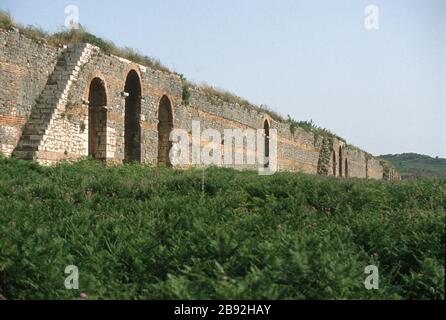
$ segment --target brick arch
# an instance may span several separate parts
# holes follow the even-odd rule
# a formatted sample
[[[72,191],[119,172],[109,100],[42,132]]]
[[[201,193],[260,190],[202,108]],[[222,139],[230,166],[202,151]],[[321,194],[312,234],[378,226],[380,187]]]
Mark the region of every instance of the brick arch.
[[[163,95],[159,101],[157,113],[158,123],[157,130],[158,128],[158,164],[163,165],[167,167],[171,167],[172,165],[170,161],[169,154],[173,142],[169,141],[169,135],[173,129],[174,119],[174,113],[171,99],[167,95]]]
[[[124,115],[124,162],[141,162],[141,127],[140,123],[141,117],[141,107],[142,87],[142,83],[140,75],[134,68],[130,68],[127,74],[123,90],[125,92]]]
[[[89,96],[90,88],[92,82],[95,78],[99,78],[104,84],[105,91],[107,99],[107,104],[108,102],[108,97],[110,97],[109,92],[109,88],[108,83],[105,76],[99,71],[96,70],[92,72],[88,78],[89,79],[86,85],[83,94],[82,99],[83,104],[87,101]]]
[[[159,108],[161,100],[165,97],[169,100],[170,104],[170,110],[172,117],[172,122],[175,123],[176,119],[175,109],[174,106],[175,100],[173,96],[169,93],[166,91],[162,91],[162,94],[157,94],[157,96],[156,98],[158,102],[155,114],[156,119],[159,120],[159,116],[160,108]]]

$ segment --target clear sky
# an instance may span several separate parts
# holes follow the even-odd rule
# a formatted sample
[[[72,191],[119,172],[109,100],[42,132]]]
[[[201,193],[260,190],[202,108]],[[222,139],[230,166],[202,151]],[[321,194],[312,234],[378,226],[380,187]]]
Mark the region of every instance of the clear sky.
[[[65,7],[71,3],[79,7],[80,23],[92,33],[111,40],[120,46],[127,46],[139,49],[142,53],[159,58],[165,65],[198,83],[204,82],[233,92],[257,104],[266,104],[285,116],[289,114],[298,121],[309,119],[345,138],[351,143],[375,154],[414,152],[435,156],[446,157],[446,0],[186,0],[113,1],[97,0],[0,0],[0,9],[8,10],[17,22],[39,26],[48,31],[60,30],[66,18]],[[376,5],[380,11],[379,30],[367,30],[364,26],[367,5]]]

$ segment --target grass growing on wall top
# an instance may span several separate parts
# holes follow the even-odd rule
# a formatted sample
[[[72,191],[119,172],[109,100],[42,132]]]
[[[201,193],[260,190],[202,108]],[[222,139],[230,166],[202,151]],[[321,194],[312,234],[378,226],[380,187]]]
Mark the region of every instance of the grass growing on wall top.
[[[24,26],[14,22],[9,13],[0,10],[0,28],[7,30],[16,28],[23,34],[35,40],[45,40],[49,45],[58,46],[70,43],[89,43],[98,47],[105,53],[115,55],[146,66],[165,72],[174,73],[161,63],[159,59],[153,58],[142,54],[135,49],[126,47],[124,48],[117,47],[114,43],[96,36],[90,33],[82,26],[78,29],[66,30],[50,34],[37,27],[31,26]],[[269,108],[264,108],[256,106],[228,91],[216,88],[206,84],[199,85],[205,94],[217,96],[224,101],[230,103],[238,104],[242,106],[250,106],[262,112],[268,112],[276,121],[284,121],[283,117]]]
[[[202,170],[176,171],[136,165],[113,166],[87,161],[47,168],[34,163],[0,158],[0,294],[9,299],[78,298],[82,291],[91,299],[106,298],[141,299],[263,299],[367,299],[371,298],[418,299],[444,299],[445,181],[415,181],[395,183],[363,180],[342,180],[287,173],[279,173],[269,177],[259,176],[255,173],[212,168],[205,171],[204,193],[202,193]],[[65,266],[74,264],[80,268],[80,287],[77,292],[64,289]],[[364,268],[371,263],[379,267],[380,289],[371,291],[364,289]]]
[[[330,137],[338,139],[338,140],[346,142],[345,139],[342,138],[333,133],[329,130],[318,126],[311,120],[301,121],[297,121],[294,119],[289,115],[288,114],[288,118],[286,122],[288,123],[290,127],[290,131],[292,135],[295,135],[297,128],[302,128],[305,132],[312,133],[314,136],[315,143],[317,141],[319,137]]]
[[[383,155],[379,157],[395,167],[404,179],[410,179],[423,177],[440,178],[446,179],[446,159],[441,158],[437,157],[435,158],[425,155],[418,154],[414,153],[407,153],[405,154],[387,155]]]
[[[4,11],[0,10],[0,28],[7,30],[11,30],[14,26],[14,23],[9,13],[8,13]]]
[[[89,43],[98,47],[106,54],[112,54],[152,68],[158,70],[165,72],[171,72],[168,68],[161,64],[160,60],[141,54],[137,50],[130,48],[122,48],[118,47],[112,42],[108,40],[105,40],[90,33],[86,29],[81,26],[77,29],[66,30],[50,34],[37,27],[31,26],[24,26],[14,22],[9,13],[0,10],[0,29],[11,30],[16,27],[19,31],[19,32],[35,40],[45,40],[48,44],[56,46],[72,43]]]

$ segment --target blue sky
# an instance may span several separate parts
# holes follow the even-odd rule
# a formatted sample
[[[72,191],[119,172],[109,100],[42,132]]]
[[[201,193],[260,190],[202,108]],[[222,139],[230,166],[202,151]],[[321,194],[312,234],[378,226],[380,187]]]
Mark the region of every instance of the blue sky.
[[[113,41],[118,45],[133,47],[148,55],[160,58],[165,65],[198,83],[204,82],[233,92],[257,104],[265,104],[284,115],[289,114],[298,121],[309,119],[347,139],[351,143],[375,154],[414,152],[435,156],[446,157],[446,1],[442,0],[247,0],[187,0],[118,1],[54,0],[0,0],[0,9],[8,10],[19,23],[37,25],[48,31],[59,31],[66,18],[65,7],[71,3],[79,7],[80,23],[93,33]],[[371,31],[364,28],[365,8],[369,5],[376,5],[380,10],[380,29]]]

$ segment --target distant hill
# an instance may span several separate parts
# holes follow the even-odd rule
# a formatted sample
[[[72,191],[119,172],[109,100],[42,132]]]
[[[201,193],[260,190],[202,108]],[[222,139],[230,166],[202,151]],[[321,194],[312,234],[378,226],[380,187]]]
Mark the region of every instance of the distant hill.
[[[378,158],[386,160],[392,164],[397,170],[401,175],[403,179],[417,178],[424,177],[437,177],[446,178],[446,159],[440,158],[433,158],[429,156],[413,153],[404,153],[406,154],[387,155],[383,155]]]

